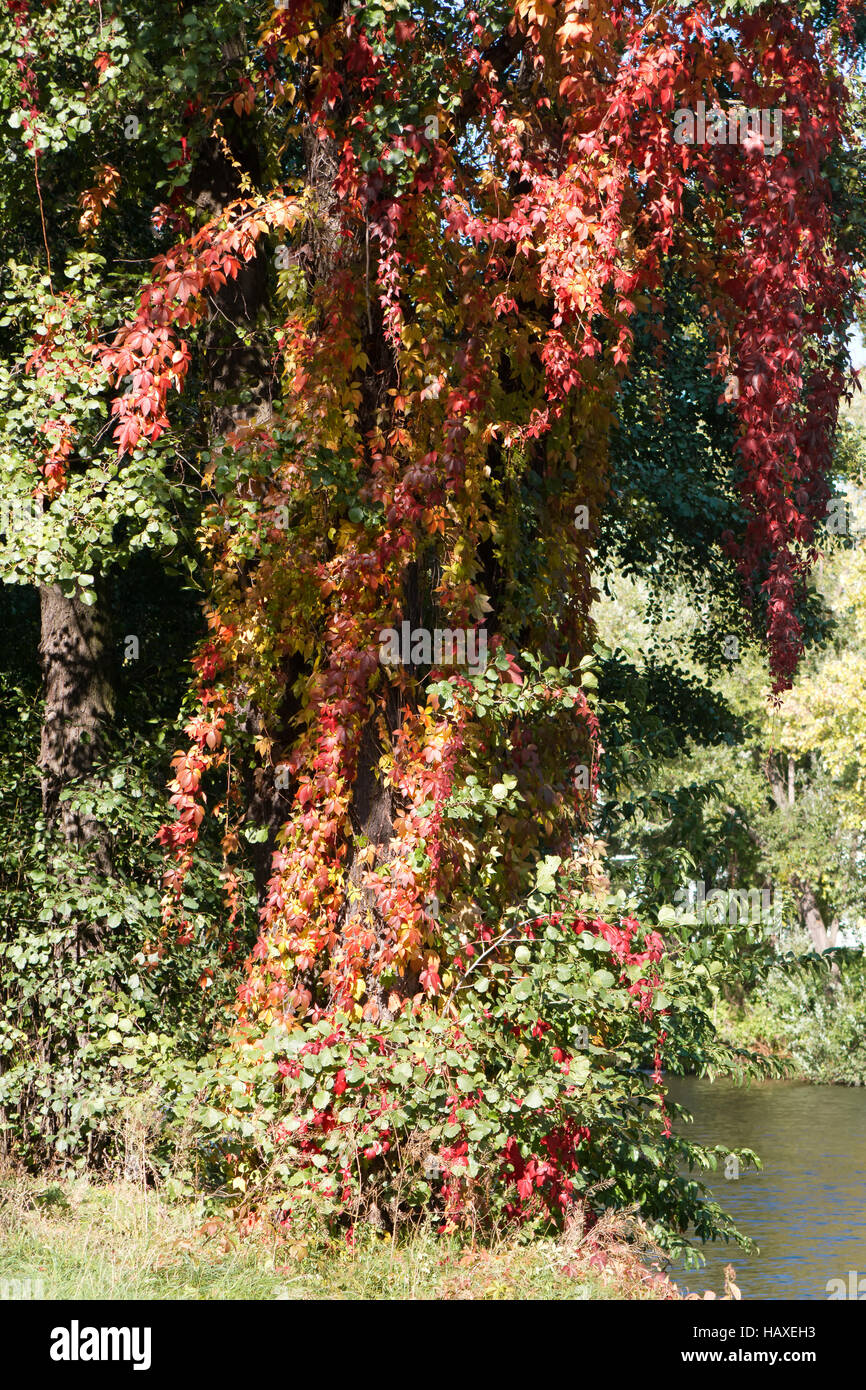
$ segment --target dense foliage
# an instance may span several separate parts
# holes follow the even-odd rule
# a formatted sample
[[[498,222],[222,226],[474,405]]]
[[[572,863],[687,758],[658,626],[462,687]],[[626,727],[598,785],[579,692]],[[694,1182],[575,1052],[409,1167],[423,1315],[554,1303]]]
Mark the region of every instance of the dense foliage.
[[[2,689],[2,740],[12,768],[4,789],[0,1107],[21,1154],[100,1158],[132,1093],[154,1087],[154,1165],[192,1138],[195,1170],[256,1215],[315,1207],[336,1224],[433,1211],[446,1229],[504,1218],[559,1220],[570,1202],[639,1206],[664,1241],[730,1231],[683,1169],[710,1159],[672,1133],[661,1071],[762,1068],[717,1039],[711,1016],[720,989],[745,989],[768,964],[767,934],[751,925],[723,934],[670,905],[686,868],[704,854],[719,796],[712,768],[682,787],[670,766],[696,742],[709,761],[729,751],[750,715],[704,678],[730,637],[767,644],[768,682],[779,696],[791,685],[806,639],[825,638],[826,610],[809,579],[832,496],[838,404],[847,388],[846,336],[857,309],[862,213],[846,77],[864,36],[861,5],[663,3],[329,0],[102,5],[5,0],[0,37],[4,169],[0,564],[6,605],[23,645]],[[687,657],[650,659],[598,642],[592,602],[627,578],[645,582],[656,615],[674,586],[703,599],[706,617]],[[677,114],[700,107],[725,113],[743,139],[679,142]],[[608,845],[641,861],[626,892],[612,895]],[[778,111],[783,133],[775,154],[740,111]],[[818,880],[800,886],[805,912],[820,911]]]

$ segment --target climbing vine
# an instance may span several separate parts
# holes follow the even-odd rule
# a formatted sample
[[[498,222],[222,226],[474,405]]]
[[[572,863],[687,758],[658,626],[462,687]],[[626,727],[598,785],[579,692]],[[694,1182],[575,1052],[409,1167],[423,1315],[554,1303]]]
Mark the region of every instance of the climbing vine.
[[[640,320],[649,323],[659,364],[672,349],[662,328],[666,278],[673,271],[692,286],[714,348],[708,365],[733,416],[746,528],[719,538],[740,572],[744,601],[765,633],[777,693],[789,684],[803,646],[798,608],[826,505],[837,408],[847,387],[842,350],[858,287],[854,261],[837,234],[826,167],[845,134],[844,50],[859,26],[859,5],[841,6],[836,27],[816,24],[809,6],[691,4],[529,0],[471,5],[292,0],[251,17],[241,39],[221,31],[220,81],[202,77],[209,43],[192,8],[165,70],[185,98],[159,130],[160,202],[149,212],[154,234],[168,240],[120,326],[52,290],[25,371],[55,383],[41,431],[36,494],[53,506],[75,461],[77,421],[62,405],[68,377],[109,395],[117,467],[133,468],[192,437],[204,501],[198,544],[207,561],[207,637],[198,650],[186,745],[173,759],[162,916],[165,944],[181,950],[193,932],[182,899],[206,816],[221,825],[227,954],[236,951],[244,843],[265,842],[271,858],[259,902],[259,932],[239,980],[234,1048],[273,1061],[276,1033],[288,1090],[321,1055],[313,1108],[290,1126],[299,1171],[331,1172],[330,1197],[355,1181],[338,1140],[341,1110],[390,1106],[385,1076],[367,1085],[373,1058],[394,1060],[389,1039],[436,1020],[447,1033],[458,1095],[442,1080],[447,1144],[439,1152],[443,1221],[456,1215],[472,1126],[489,1124],[490,1089],[472,1081],[473,1022],[455,1004],[455,992],[488,979],[502,1026],[520,1048],[557,1034],[551,1056],[570,1092],[589,1077],[547,1015],[510,1023],[494,972],[513,972],[534,942],[497,929],[547,863],[570,889],[606,901],[604,850],[592,828],[603,733],[594,712],[593,553],[604,511],[609,443]],[[605,943],[617,968],[594,989],[624,990],[658,1085],[673,1022],[660,982],[665,941],[623,909],[576,913],[565,903],[536,926]],[[590,1130],[539,1085],[541,1125],[530,1153],[512,1133],[498,1135],[514,1213],[536,1190],[561,1207]],[[25,0],[6,0],[20,57],[20,120],[39,180],[38,54]],[[779,112],[782,144],[774,153],[754,123],[740,140],[677,140],[677,114],[700,107],[732,122],[741,110]],[[94,245],[124,194],[118,163],[101,150],[77,205],[79,235]],[[453,670],[426,648],[394,665],[381,656],[384,633],[458,633],[490,659]],[[120,30],[102,19],[84,107],[101,98],[123,64]],[[204,391],[212,414],[189,426],[190,394]],[[370,1133],[364,1161],[379,1162],[391,1140]],[[224,364],[256,359],[255,387]],[[252,814],[250,785],[268,814]],[[670,1136],[662,1104],[654,1122]]]

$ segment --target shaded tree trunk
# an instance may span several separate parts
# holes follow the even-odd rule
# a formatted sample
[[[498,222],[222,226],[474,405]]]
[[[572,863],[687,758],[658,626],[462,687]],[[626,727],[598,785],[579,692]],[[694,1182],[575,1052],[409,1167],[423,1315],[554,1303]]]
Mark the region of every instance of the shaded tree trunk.
[[[93,778],[103,751],[105,729],[113,713],[113,695],[108,677],[107,622],[98,604],[86,605],[80,596],[68,597],[56,586],[43,586],[40,591],[41,607],[40,653],[43,667],[45,701],[40,754],[43,808],[48,826],[59,831],[68,844],[77,848],[89,847],[98,871],[107,875],[112,869],[111,838],[105,826],[79,809],[74,800],[62,801],[61,796],[72,784]]]

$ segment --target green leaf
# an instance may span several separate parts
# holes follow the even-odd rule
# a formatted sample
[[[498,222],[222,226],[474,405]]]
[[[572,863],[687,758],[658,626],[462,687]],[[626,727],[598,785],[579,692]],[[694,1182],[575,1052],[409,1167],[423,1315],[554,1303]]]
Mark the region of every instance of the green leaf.
[[[612,973],[606,970],[601,969],[594,972],[591,977],[591,983],[596,989],[607,990],[611,989],[616,983],[616,979]]]

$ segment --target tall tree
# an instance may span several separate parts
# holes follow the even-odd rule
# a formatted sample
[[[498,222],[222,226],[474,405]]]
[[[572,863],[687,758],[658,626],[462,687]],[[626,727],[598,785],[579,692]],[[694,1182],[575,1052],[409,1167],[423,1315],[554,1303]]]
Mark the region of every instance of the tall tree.
[[[441,0],[289,0],[275,9],[227,1],[96,7],[69,0],[41,9],[5,0],[7,140],[15,140],[8,189],[27,209],[20,228],[4,213],[15,308],[9,320],[4,475],[11,496],[38,505],[48,538],[41,550],[7,535],[6,580],[44,585],[79,606],[138,548],[173,549],[173,508],[204,506],[200,536],[209,636],[199,649],[187,747],[175,755],[164,906],[165,941],[191,939],[185,891],[208,811],[220,824],[230,924],[242,897],[242,841],[260,845],[260,931],[237,996],[247,1037],[325,1020],[376,1025],[447,1007],[457,963],[554,869],[605,890],[592,806],[602,748],[594,701],[593,564],[607,496],[624,478],[623,446],[612,443],[618,414],[631,421],[639,465],[659,471],[659,416],[684,411],[689,378],[701,381],[702,412],[690,459],[720,467],[730,440],[725,500],[704,568],[729,604],[731,572],[767,641],[776,689],[788,684],[803,644],[805,579],[830,491],[828,475],[856,291],[852,239],[839,215],[845,105],[842,66],[859,39],[860,6],[735,5],[720,18],[710,5],[587,0],[483,0],[467,10]],[[82,747],[109,708],[97,637],[103,619],[79,620],[81,705],[69,725]],[[65,623],[57,600],[44,641],[49,696],[71,699],[57,671]],[[682,375],[665,363],[674,321],[701,348]],[[624,968],[657,963],[657,942],[630,958],[631,925],[613,940]],[[683,541],[688,515],[667,506],[653,531]],[[619,493],[615,550],[641,534]],[[63,777],[91,772],[90,752],[67,748]],[[781,117],[780,147],[762,137],[761,111]],[[633,999],[649,1014],[648,981],[636,975]]]

